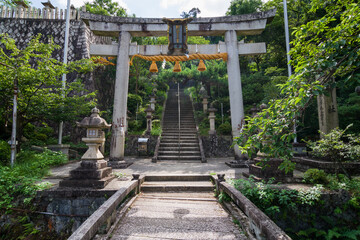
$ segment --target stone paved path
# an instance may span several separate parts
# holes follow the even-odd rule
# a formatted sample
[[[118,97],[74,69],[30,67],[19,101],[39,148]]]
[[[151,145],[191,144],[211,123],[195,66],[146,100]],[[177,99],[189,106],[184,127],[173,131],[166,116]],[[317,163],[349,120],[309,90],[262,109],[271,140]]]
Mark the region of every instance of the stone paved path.
[[[142,193],[135,201],[128,212],[119,224],[112,234],[112,239],[126,239],[130,240],[157,239],[247,239],[238,226],[234,224],[231,217],[225,211],[217,201],[211,192],[203,193]]]

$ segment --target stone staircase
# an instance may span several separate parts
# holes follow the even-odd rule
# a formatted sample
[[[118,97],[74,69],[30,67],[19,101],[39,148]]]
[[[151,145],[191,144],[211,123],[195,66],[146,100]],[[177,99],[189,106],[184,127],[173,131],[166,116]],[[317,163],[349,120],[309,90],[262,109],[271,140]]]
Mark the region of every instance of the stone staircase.
[[[190,97],[184,94],[183,89],[180,89],[180,129],[179,126],[179,106],[177,93],[177,89],[169,89],[168,96],[163,122],[163,130],[160,142],[157,159],[158,161],[167,160],[173,160],[190,161],[190,162],[202,160],[199,142],[197,135],[197,131],[193,113],[192,103],[191,102]]]

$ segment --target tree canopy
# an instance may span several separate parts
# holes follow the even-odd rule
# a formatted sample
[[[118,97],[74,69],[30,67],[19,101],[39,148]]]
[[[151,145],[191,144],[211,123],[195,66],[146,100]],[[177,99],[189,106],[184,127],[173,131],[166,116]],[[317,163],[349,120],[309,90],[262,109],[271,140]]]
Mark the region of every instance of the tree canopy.
[[[0,108],[1,124],[3,129],[10,125],[5,122],[12,122],[13,94],[14,81],[18,81],[18,112],[17,116],[18,122],[18,140],[22,135],[23,129],[27,124],[42,121],[46,119],[58,122],[63,121],[74,121],[79,114],[87,113],[94,104],[95,93],[88,93],[82,84],[80,79],[67,84],[64,93],[66,97],[62,98],[62,89],[61,76],[70,72],[84,73],[92,70],[94,65],[90,59],[85,59],[65,64],[51,57],[54,50],[60,47],[54,43],[51,38],[47,44],[40,41],[40,34],[33,38],[24,49],[17,48],[15,41],[4,34],[0,34],[0,42],[3,46],[0,50],[0,89],[1,93],[0,98],[1,104]]]
[[[91,2],[85,2],[86,10],[86,11],[91,13],[104,15],[111,16],[125,17],[128,16],[126,12],[126,9],[120,6],[118,2],[114,2],[111,0],[94,0]]]

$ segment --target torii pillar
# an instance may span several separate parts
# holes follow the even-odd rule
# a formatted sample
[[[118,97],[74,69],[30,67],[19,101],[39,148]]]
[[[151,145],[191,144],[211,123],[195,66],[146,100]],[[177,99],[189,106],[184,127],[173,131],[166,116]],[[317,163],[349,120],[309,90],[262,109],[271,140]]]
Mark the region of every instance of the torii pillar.
[[[117,57],[115,86],[114,97],[113,116],[111,142],[110,152],[110,156],[108,165],[114,168],[126,168],[129,164],[124,161],[125,130],[126,123],[127,119],[127,105],[129,70],[129,53],[131,37],[130,33],[126,31],[120,31],[119,36],[118,53]]]
[[[241,79],[239,60],[238,44],[236,31],[230,30],[225,32],[225,37],[226,49],[228,56],[227,64],[228,80],[229,94],[230,100],[231,118],[232,132],[233,138],[239,137],[240,131],[242,127],[242,123],[244,118],[244,109],[242,92]],[[238,145],[234,145],[235,159],[239,159],[243,158]]]

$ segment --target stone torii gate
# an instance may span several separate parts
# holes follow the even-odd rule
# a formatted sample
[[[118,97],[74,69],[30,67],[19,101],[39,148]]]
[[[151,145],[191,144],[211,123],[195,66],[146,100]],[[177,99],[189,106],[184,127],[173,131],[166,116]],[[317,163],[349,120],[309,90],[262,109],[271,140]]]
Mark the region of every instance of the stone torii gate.
[[[109,164],[113,167],[122,167],[126,166],[124,159],[124,152],[125,140],[124,127],[126,123],[127,104],[129,73],[129,57],[136,54],[147,55],[166,55],[168,50],[168,45],[137,45],[130,42],[132,37],[161,36],[167,36],[168,26],[161,18],[134,18],[114,17],[99,15],[83,12],[81,17],[95,35],[109,36],[118,38],[118,44],[106,45],[90,44],[90,54],[94,56],[113,56],[117,57],[115,90],[114,99],[112,129],[112,134]],[[265,43],[241,43],[237,41],[237,35],[256,35],[262,32],[275,15],[277,9],[269,10],[269,11],[243,15],[208,18],[197,18],[187,24],[188,30],[188,36],[221,36],[225,35],[225,43],[205,45],[188,45],[189,54],[199,53],[205,54],[228,53],[228,58],[227,63],[228,81],[230,101],[232,133],[234,137],[239,136],[244,117],[244,112],[239,59],[239,55],[253,55],[266,53],[266,48]],[[234,146],[235,154],[235,158],[240,159],[241,153],[236,145]]]

